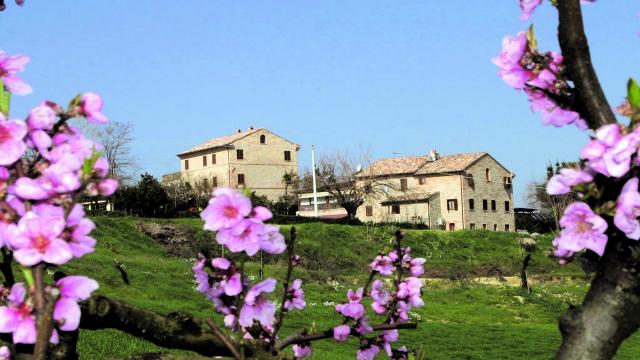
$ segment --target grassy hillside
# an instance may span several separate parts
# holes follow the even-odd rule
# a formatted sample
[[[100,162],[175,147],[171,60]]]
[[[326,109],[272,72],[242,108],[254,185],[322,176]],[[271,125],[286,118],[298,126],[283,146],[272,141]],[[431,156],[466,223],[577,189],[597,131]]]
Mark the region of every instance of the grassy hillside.
[[[561,341],[556,318],[572,303],[578,303],[586,291],[588,283],[583,279],[549,282],[535,287],[531,296],[517,288],[480,285],[470,281],[453,281],[433,280],[427,282],[424,295],[426,306],[410,315],[420,323],[418,330],[404,332],[402,343],[415,348],[425,348],[430,359],[549,359]],[[190,259],[166,256],[163,247],[134,228],[141,219],[100,217],[95,219],[98,228],[95,232],[99,244],[97,252],[70,264],[63,269],[69,273],[83,273],[100,281],[99,293],[162,313],[179,310],[190,312],[201,318],[213,316],[212,306],[193,289]],[[308,306],[305,312],[291,312],[283,330],[285,334],[302,327],[328,328],[340,321],[334,310],[334,304],[344,302],[346,289],[362,285],[361,271],[381,246],[389,245],[390,229],[318,224],[299,225],[299,244],[297,253],[303,257],[306,268],[299,269],[294,276],[303,277]],[[446,274],[462,266],[473,272],[496,266],[507,272],[517,270],[520,257],[514,234],[481,231],[455,232],[408,231],[406,242],[414,249],[415,255],[428,257],[428,272]],[[83,359],[122,358],[135,353],[166,350],[114,330],[81,331],[79,350]],[[551,239],[542,239],[542,249],[536,252],[532,268],[538,274],[580,274],[576,267],[560,267],[543,253]],[[314,343],[317,355],[313,359],[354,359],[355,346],[343,346],[331,341]],[[640,351],[640,339],[633,337],[621,349],[618,359],[635,359]],[[114,258],[125,264],[132,284],[125,286],[113,264]],[[196,231],[202,225],[196,219],[162,220]],[[275,261],[266,266],[266,276],[283,276],[283,267]],[[249,263],[247,268],[250,275],[257,275],[257,264]],[[205,237],[197,231],[195,237]]]

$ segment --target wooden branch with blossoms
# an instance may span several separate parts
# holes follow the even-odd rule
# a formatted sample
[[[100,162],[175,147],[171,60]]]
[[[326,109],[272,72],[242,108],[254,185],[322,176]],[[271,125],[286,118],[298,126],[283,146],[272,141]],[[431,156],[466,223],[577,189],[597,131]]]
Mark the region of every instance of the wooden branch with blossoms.
[[[204,229],[216,232],[216,241],[234,253],[244,252],[249,256],[254,256],[260,251],[270,254],[281,254],[287,249],[288,266],[283,288],[282,306],[276,315],[276,306],[265,296],[276,289],[276,279],[269,278],[253,284],[243,270],[243,265],[222,257],[210,259],[201,254],[193,268],[197,289],[213,302],[215,311],[224,316],[224,323],[227,328],[241,335],[242,339],[228,337],[209,321],[209,325],[236,358],[245,358],[243,342],[250,342],[259,354],[277,354],[291,345],[295,358],[303,358],[312,354],[312,341],[332,338],[338,342],[345,342],[350,335],[360,339],[360,346],[355,357],[359,359],[373,359],[383,349],[390,359],[408,359],[409,352],[406,347],[392,348],[399,337],[398,329],[416,328],[416,324],[408,323],[410,309],[424,305],[422,298],[422,282],[418,277],[424,273],[423,265],[426,259],[410,257],[410,249],[401,246],[402,234],[398,231],[395,235],[395,249],[389,253],[378,255],[370,265],[371,272],[366,285],[356,290],[349,289],[347,293],[347,303],[336,305],[336,311],[344,317],[342,323],[322,332],[310,334],[303,330],[282,340],[278,340],[278,334],[286,315],[293,310],[303,310],[306,305],[300,279],[291,280],[294,269],[300,262],[300,258],[293,252],[297,235],[295,228],[291,229],[288,245],[276,226],[265,224],[272,216],[269,210],[261,206],[253,207],[248,196],[229,188],[218,188],[201,216],[205,222]],[[369,295],[373,301],[371,307],[376,315],[384,317],[384,321],[379,325],[371,326],[362,299]],[[378,275],[393,278],[393,290],[387,290],[382,280],[374,278]],[[255,353],[248,357],[258,357]]]
[[[10,94],[25,95],[31,92],[31,87],[17,76],[29,61],[28,56],[12,55],[0,52],[0,135],[0,246],[3,257],[1,269],[4,276],[0,297],[0,333],[11,334],[11,346],[0,349],[0,359],[8,359],[11,352],[17,358],[33,352],[33,359],[46,359],[50,343],[58,344],[60,331],[65,332],[77,330],[80,319],[80,309],[78,302],[87,299],[98,286],[97,282],[84,276],[66,276],[52,283],[45,281],[45,266],[59,266],[94,251],[96,241],[88,235],[96,226],[85,216],[82,205],[77,202],[84,197],[112,195],[117,188],[117,181],[106,178],[109,163],[100,154],[101,146],[86,138],[79,129],[70,125],[67,120],[76,117],[85,117],[89,122],[101,124],[108,121],[101,111],[102,101],[98,95],[87,93],[79,95],[72,100],[66,110],[53,102],[45,101],[31,111],[25,120],[9,119]],[[16,283],[11,264],[16,261],[26,281]],[[24,155],[30,149],[38,154],[33,160],[28,160]]]
[[[607,359],[613,357],[620,344],[640,327],[640,222],[640,194],[639,189],[640,163],[640,86],[632,79],[628,81],[626,101],[617,108],[619,115],[629,117],[628,124],[618,122],[603,92],[592,64],[582,17],[581,4],[595,1],[565,0],[552,0],[559,13],[558,37],[562,53],[540,51],[531,25],[528,31],[505,37],[501,53],[493,61],[500,68],[498,75],[511,87],[524,91],[534,112],[541,112],[543,124],[559,127],[572,124],[583,130],[591,129],[590,140],[580,153],[581,160],[576,168],[563,169],[547,182],[547,192],[553,196],[576,192],[581,200],[569,205],[560,221],[561,230],[553,243],[556,255],[562,264],[571,261],[578,255],[586,272],[597,272],[582,305],[571,309],[564,314],[560,321],[563,342],[556,359]],[[528,19],[543,0],[519,0],[523,21]]]

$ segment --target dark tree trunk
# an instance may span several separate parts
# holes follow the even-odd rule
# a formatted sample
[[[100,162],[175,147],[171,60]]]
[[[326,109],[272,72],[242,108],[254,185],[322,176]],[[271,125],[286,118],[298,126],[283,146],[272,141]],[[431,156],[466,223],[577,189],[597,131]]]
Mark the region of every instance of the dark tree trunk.
[[[528,293],[531,293],[531,290],[528,281],[527,269],[531,259],[531,254],[529,253],[528,252],[523,260],[523,263],[521,271],[521,286],[522,288],[527,290]]]
[[[583,360],[612,358],[623,341],[637,330],[640,324],[640,277],[638,273],[640,269],[640,248],[638,243],[629,240],[623,235],[611,236],[604,255],[600,261],[596,275],[582,305],[571,309],[564,314],[560,321],[560,328],[563,338],[563,343],[557,354],[556,359],[578,359]]]

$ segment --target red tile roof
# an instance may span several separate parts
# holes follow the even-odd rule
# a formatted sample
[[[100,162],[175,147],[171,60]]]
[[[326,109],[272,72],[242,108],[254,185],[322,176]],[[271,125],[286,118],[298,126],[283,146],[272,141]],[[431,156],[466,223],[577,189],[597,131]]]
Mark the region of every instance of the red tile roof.
[[[441,156],[441,157],[434,161],[430,161],[424,164],[420,169],[416,171],[416,175],[422,175],[442,173],[459,172],[464,170],[474,163],[476,161],[488,154],[485,152],[479,152],[477,153],[468,153],[448,155]]]
[[[204,143],[191,148],[178,154],[178,156],[212,148],[228,145],[238,140],[256,132],[265,129],[263,128],[257,128],[255,129],[250,129],[246,131],[239,131],[232,134],[220,137],[214,138]]]
[[[408,174],[413,173],[428,161],[428,156],[407,156],[409,157],[388,158],[375,161],[374,163],[362,172],[362,176],[370,176],[391,175]]]

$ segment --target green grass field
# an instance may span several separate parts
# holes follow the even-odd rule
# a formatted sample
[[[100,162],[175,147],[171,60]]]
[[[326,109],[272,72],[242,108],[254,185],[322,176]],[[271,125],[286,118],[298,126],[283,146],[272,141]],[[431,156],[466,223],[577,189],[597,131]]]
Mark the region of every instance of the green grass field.
[[[515,234],[484,231],[441,232],[439,231],[407,231],[406,244],[412,247],[414,255],[427,257],[427,273],[437,277],[447,278],[456,273],[456,281],[434,279],[427,281],[424,294],[426,306],[410,314],[420,325],[416,331],[403,331],[400,343],[425,350],[429,359],[550,359],[561,342],[556,320],[569,304],[578,304],[588,287],[588,282],[575,265],[561,267],[547,255],[551,245],[551,237],[541,238],[531,266],[532,275],[553,276],[554,280],[536,285],[531,296],[517,287],[502,285],[480,285],[472,280],[491,269],[498,269],[506,276],[516,273],[521,260]],[[126,218],[97,217],[95,234],[99,244],[96,252],[66,266],[63,270],[68,273],[85,274],[98,280],[101,286],[98,293],[126,301],[143,308],[163,313],[179,310],[194,313],[198,318],[215,317],[212,306],[194,290],[191,272],[192,259],[167,256],[160,245],[134,228],[135,224],[144,221],[169,223],[194,230],[197,236],[204,239],[208,236],[200,232],[201,223],[198,219],[149,220]],[[287,333],[303,327],[321,330],[332,327],[341,320],[334,310],[334,304],[345,301],[345,292],[350,287],[361,286],[368,262],[380,248],[388,247],[392,229],[361,226],[328,225],[312,223],[298,225],[297,253],[303,258],[303,265],[293,276],[303,278],[307,304],[305,311],[295,311],[289,314],[282,333]],[[79,349],[82,359],[123,358],[137,353],[163,351],[174,353],[185,353],[163,349],[115,330],[81,331]],[[326,340],[314,343],[315,352],[314,359],[353,359],[357,347],[353,341],[345,345]],[[640,337],[636,336],[628,340],[620,350],[617,359],[636,359],[640,357]],[[282,277],[284,269],[278,257],[267,259],[266,276]],[[125,286],[113,264],[114,258],[125,264],[132,284]],[[257,263],[247,263],[248,273],[258,275]],[[288,232],[289,226],[282,226],[282,232]]]

